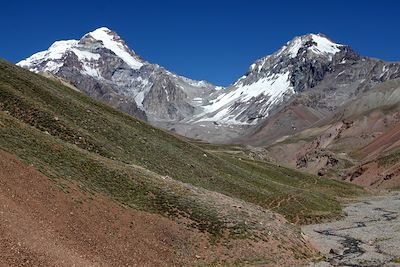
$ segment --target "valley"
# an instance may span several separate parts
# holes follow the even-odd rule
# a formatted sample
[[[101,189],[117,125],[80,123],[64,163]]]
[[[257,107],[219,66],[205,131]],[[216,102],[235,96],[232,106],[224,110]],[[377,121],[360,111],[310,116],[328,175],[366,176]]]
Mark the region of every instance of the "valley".
[[[41,178],[59,188],[58,196],[76,191],[84,203],[98,197],[127,210],[162,217],[175,229],[181,229],[197,238],[192,247],[188,247],[172,235],[172,246],[185,246],[177,251],[187,251],[182,260],[199,256],[198,261],[207,264],[229,264],[249,262],[267,263],[272,265],[303,264],[318,254],[301,235],[298,225],[304,223],[320,222],[341,216],[340,203],[345,199],[366,193],[360,187],[332,180],[322,179],[315,176],[260,161],[254,161],[247,157],[233,154],[224,147],[195,142],[182,137],[172,135],[98,102],[57,81],[53,81],[3,61],[0,65],[0,147],[4,153],[11,153],[21,162],[47,178]],[[171,255],[176,250],[166,250],[171,245],[163,242],[159,244],[172,259],[179,259]],[[2,177],[7,188],[11,186],[6,172]],[[38,203],[51,200],[39,193]],[[76,207],[71,207],[73,213],[81,213]],[[114,226],[105,223],[110,230]],[[41,253],[35,250],[29,253]]]
[[[348,45],[337,43],[322,34],[307,34],[295,37],[271,54],[254,61],[245,74],[226,87],[218,86],[203,80],[193,80],[175,73],[136,54],[118,34],[104,26],[85,34],[78,40],[56,41],[46,50],[34,54],[14,65],[0,58],[0,201],[0,265],[21,266],[307,266],[397,266],[400,256],[396,248],[399,244],[400,164],[400,64],[360,55]]]

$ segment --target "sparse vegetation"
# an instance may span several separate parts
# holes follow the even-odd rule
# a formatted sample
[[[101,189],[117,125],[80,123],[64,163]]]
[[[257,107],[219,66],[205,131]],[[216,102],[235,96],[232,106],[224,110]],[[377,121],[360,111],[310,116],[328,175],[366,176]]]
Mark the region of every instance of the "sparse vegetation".
[[[400,160],[400,150],[397,150],[385,156],[380,157],[377,161],[379,165],[384,166],[386,166],[394,164],[399,162]]]
[[[362,193],[361,189],[355,186],[331,180],[325,180],[317,177],[263,162],[240,158],[231,153],[226,153],[217,146],[208,144],[208,151],[201,148],[198,143],[189,141],[185,138],[176,137],[105,105],[97,102],[84,95],[58,83],[1,61],[0,68],[0,148],[16,155],[48,176],[57,180],[61,178],[78,181],[85,190],[101,192],[124,205],[139,209],[148,210],[172,217],[189,217],[194,223],[194,227],[218,237],[228,231],[232,237],[244,237],[251,226],[244,224],[240,217],[233,218],[232,214],[221,215],[220,211],[204,201],[196,190],[190,190],[191,186],[216,192],[279,212],[294,223],[309,223],[339,216],[341,211],[337,197],[347,197]],[[238,147],[233,148],[240,151]]]

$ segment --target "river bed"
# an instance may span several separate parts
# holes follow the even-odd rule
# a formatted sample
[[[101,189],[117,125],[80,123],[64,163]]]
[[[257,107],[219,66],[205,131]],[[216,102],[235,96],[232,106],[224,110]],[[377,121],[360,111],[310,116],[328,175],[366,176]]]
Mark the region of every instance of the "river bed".
[[[369,198],[360,202],[349,204],[344,208],[344,212],[347,216],[338,221],[321,224],[309,225],[302,227],[302,231],[307,237],[323,254],[325,259],[319,262],[311,264],[310,266],[351,266],[356,267],[360,266],[364,267],[381,266],[400,266],[400,192],[393,192],[383,196]]]

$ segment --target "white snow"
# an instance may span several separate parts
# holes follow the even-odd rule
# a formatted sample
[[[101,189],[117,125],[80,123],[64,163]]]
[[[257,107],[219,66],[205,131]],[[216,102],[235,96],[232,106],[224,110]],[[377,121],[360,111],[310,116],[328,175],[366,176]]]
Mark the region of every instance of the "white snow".
[[[235,116],[229,114],[232,105],[237,102],[244,103],[252,99],[261,95],[264,95],[267,100],[265,106],[268,107],[280,101],[285,93],[289,91],[294,92],[289,81],[289,72],[282,74],[275,74],[259,80],[254,83],[247,85],[240,85],[229,92],[222,94],[212,101],[211,104],[203,107],[203,111],[204,112],[195,117],[200,121],[216,121],[237,124],[249,124],[246,122],[242,122],[235,119]],[[214,114],[211,116],[207,116],[207,114]]]
[[[49,61],[45,63],[45,70],[49,72],[55,73],[56,72],[63,66],[63,62],[58,62],[58,63],[53,61]],[[38,72],[37,66],[34,70],[34,72]],[[23,66],[22,64],[21,66]]]
[[[38,73],[37,67],[43,62],[45,63],[43,70],[49,72],[56,73],[60,67],[62,67],[64,63],[61,60],[64,55],[68,52],[73,52],[83,64],[84,69],[82,73],[92,76],[96,77],[100,77],[97,71],[87,64],[87,61],[96,60],[100,59],[100,54],[90,52],[78,49],[78,40],[67,40],[65,41],[56,41],[50,46],[48,50],[36,53],[30,57],[17,63],[20,66],[29,68]]]
[[[144,79],[140,76],[132,79],[132,85],[133,83],[134,85],[133,81],[134,83],[135,81],[140,83],[142,86],[143,87],[144,87],[149,84],[149,80],[148,79]]]
[[[199,107],[202,106],[203,102],[203,98],[199,97],[195,97],[194,99],[193,97],[192,105],[197,106],[195,107]]]
[[[82,61],[83,60],[98,60],[100,58],[100,54],[94,53],[92,53],[88,51],[81,50],[74,48],[70,49],[77,55],[78,59]]]
[[[187,79],[187,82],[191,85],[195,87],[205,87],[207,86],[207,82],[203,80],[198,81],[189,79]]]
[[[97,29],[94,31],[89,33],[93,38],[97,40],[102,41],[104,46],[108,49],[115,53],[115,54],[127,63],[130,67],[134,69],[138,69],[143,66],[143,63],[132,55],[132,54],[128,52],[130,50],[120,42],[116,40],[114,36],[110,34],[111,31],[107,28],[104,27]]]
[[[240,85],[240,82],[246,78],[248,77],[245,75],[242,76],[232,85],[237,86],[239,83]]]
[[[62,58],[66,53],[71,52],[75,54],[83,65],[83,70],[81,71],[83,74],[98,78],[102,78],[96,69],[96,65],[94,61],[99,60],[102,55],[83,50],[78,40],[63,40],[54,42],[46,51],[42,51],[35,54],[28,58],[17,63],[17,65],[28,68],[35,72],[42,71],[48,71],[54,73],[56,73],[63,64]],[[103,42],[104,47],[112,51],[123,60],[131,67],[135,69],[139,68],[144,64],[129,53],[129,48],[119,41],[110,33],[111,31],[106,28],[100,28],[88,34],[90,35],[95,39]],[[143,81],[144,86],[146,82],[147,81]]]
[[[337,78],[344,73],[346,72],[344,70],[342,71],[341,72],[337,74],[335,78]]]
[[[48,50],[42,51],[34,54],[28,58],[17,63],[18,66],[25,67],[32,69],[32,71],[38,72],[37,65],[40,63],[45,62],[45,71],[53,72],[53,73],[57,71],[63,64],[62,62],[55,62],[61,59],[65,52],[69,50],[73,47],[77,45],[78,41],[76,40],[64,40],[62,41],[56,41],[50,46]]]
[[[83,69],[82,74],[85,74],[93,77],[102,78],[97,69],[95,69],[86,64],[84,64],[84,71]]]
[[[275,57],[278,57],[283,54],[287,55],[292,58],[294,58],[297,56],[298,52],[305,44],[305,42],[311,40],[317,44],[307,48],[316,54],[322,54],[326,55],[331,56],[340,51],[339,47],[343,46],[342,45],[334,43],[325,37],[317,34],[310,34],[308,35],[302,36],[294,38],[293,40],[289,42],[274,54]]]
[[[143,91],[140,92],[136,95],[134,99],[135,99],[135,101],[138,106],[138,107],[143,108],[143,101],[145,96],[145,92]]]
[[[288,55],[289,54],[291,58],[295,58],[296,57],[299,50],[302,46],[303,45],[301,40],[300,38],[296,38],[291,45],[288,51]]]
[[[165,89],[164,88],[165,95],[166,93],[167,101],[168,103],[169,101],[169,95],[167,90]]]
[[[311,34],[313,41],[317,43],[317,46],[312,46],[310,49],[314,52],[318,54],[335,54],[340,51],[339,47],[343,46],[332,42],[326,38],[319,35],[313,34]]]
[[[29,58],[36,59],[46,58],[49,59],[61,59],[65,52],[78,44],[78,40],[67,40],[63,41],[57,41],[53,43],[47,51],[40,52],[36,54]]]

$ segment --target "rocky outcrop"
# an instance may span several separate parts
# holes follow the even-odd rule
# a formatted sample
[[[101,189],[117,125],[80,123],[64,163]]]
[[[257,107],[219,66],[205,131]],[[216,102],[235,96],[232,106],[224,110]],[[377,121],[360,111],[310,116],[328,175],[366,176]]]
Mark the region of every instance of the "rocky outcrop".
[[[165,78],[156,80],[145,97],[143,101],[143,106],[146,111],[150,114],[154,115],[160,119],[170,121],[178,121],[190,116],[194,114],[194,107],[188,103],[188,97],[186,93],[180,88],[175,85],[168,77],[163,77]]]

